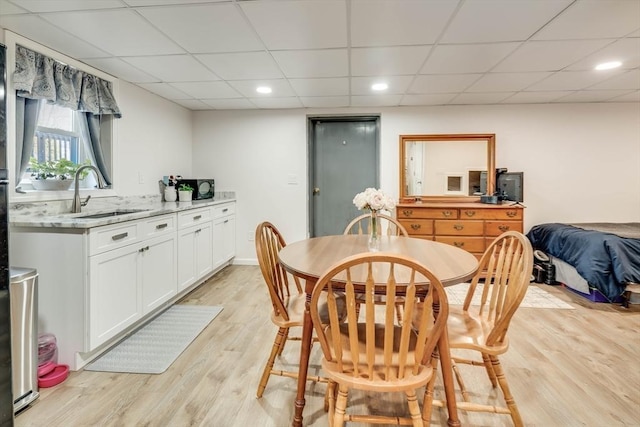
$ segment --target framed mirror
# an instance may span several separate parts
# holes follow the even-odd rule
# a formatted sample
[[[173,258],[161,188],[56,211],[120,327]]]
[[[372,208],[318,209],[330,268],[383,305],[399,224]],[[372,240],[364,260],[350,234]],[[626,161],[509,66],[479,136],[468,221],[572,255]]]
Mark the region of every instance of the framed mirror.
[[[442,134],[438,135],[400,135],[400,202],[432,201],[455,202],[466,202],[479,201],[480,195],[487,194],[492,195],[495,191],[495,134]]]

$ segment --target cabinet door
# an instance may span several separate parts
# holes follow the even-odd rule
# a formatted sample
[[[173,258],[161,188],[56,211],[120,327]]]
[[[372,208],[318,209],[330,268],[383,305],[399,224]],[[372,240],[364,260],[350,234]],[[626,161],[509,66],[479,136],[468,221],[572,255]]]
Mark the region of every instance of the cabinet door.
[[[232,215],[216,219],[213,225],[213,268],[215,269],[222,265],[235,256],[235,215]]]
[[[185,230],[179,230],[177,243],[179,256],[177,264],[178,270],[177,272],[178,276],[178,289],[182,289],[193,283],[196,278],[196,246],[195,241],[196,237],[195,228],[189,228]]]
[[[177,269],[176,265],[177,257],[177,243],[174,234],[169,236],[159,237],[146,242],[141,253],[142,287],[142,292],[143,314],[148,313],[169,299],[177,293]]]
[[[138,284],[140,275],[139,260],[139,245],[132,245],[90,257],[89,288],[89,346],[92,350],[141,318],[141,302]]]
[[[224,244],[224,262],[227,262],[235,256],[235,242],[236,237],[235,226],[236,220],[235,215],[226,218],[224,222],[224,236],[223,240]]]
[[[212,242],[212,225],[211,222],[199,225],[195,230],[195,251],[196,265],[195,276],[196,280],[204,276],[212,271],[213,267]]]

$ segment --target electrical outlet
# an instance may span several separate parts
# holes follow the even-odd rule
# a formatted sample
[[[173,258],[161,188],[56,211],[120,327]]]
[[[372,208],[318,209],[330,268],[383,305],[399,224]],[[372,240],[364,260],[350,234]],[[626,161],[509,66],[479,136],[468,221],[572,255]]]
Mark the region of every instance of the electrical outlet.
[[[250,231],[247,234],[248,241],[254,241],[255,233]]]

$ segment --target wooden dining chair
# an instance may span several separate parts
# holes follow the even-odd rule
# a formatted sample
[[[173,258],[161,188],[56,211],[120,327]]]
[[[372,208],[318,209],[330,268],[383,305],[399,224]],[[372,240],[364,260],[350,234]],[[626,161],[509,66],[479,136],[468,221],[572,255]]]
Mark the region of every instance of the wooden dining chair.
[[[454,372],[464,401],[458,403],[458,409],[510,415],[515,426],[522,426],[523,422],[511,392],[498,356],[505,353],[509,347],[507,332],[512,318],[524,297],[528,288],[533,266],[533,252],[530,242],[523,234],[513,231],[508,231],[496,238],[485,251],[479,263],[478,274],[472,279],[463,306],[451,306],[447,325]],[[499,407],[471,402],[457,364],[463,364],[484,367],[494,388],[499,386],[502,392],[506,407]],[[455,356],[455,349],[472,350],[482,356],[482,360],[474,360]],[[434,406],[441,406],[442,402],[434,401]]]
[[[390,216],[382,214],[377,214],[380,221],[380,225],[377,230],[379,234],[399,236],[408,237],[408,233],[402,224],[394,218]],[[371,214],[364,214],[355,218],[348,224],[343,233],[344,235],[355,234],[360,235],[367,234],[371,226],[370,222]],[[403,320],[403,313],[402,309],[404,302],[404,298],[398,296],[395,307],[397,321],[401,324]],[[385,305],[384,296],[375,295],[375,303],[379,305]],[[362,302],[362,295],[357,295],[357,303]]]
[[[363,253],[346,258],[328,269],[320,278],[313,292],[310,306],[312,321],[323,352],[322,368],[329,380],[328,393],[329,426],[340,427],[347,421],[381,424],[401,424],[422,426],[429,420],[423,419],[423,413],[430,413],[430,400],[423,403],[425,409],[421,412],[417,398],[417,389],[427,384],[435,371],[432,355],[445,326],[448,313],[447,297],[440,281],[423,265],[405,256],[392,253]],[[393,393],[402,392],[406,394],[410,417],[402,418],[395,416],[347,413],[348,392],[353,389],[382,393]],[[424,306],[432,309],[422,310],[415,330],[409,321],[400,326],[394,322],[394,299],[399,294],[406,295],[405,301],[411,301],[421,296],[424,300]],[[338,304],[333,296],[336,290],[343,291],[346,297],[347,313],[347,322],[341,322],[337,312]],[[327,303],[329,318],[328,325],[324,325],[320,316],[323,293],[328,294]],[[356,293],[363,293],[367,296],[363,304],[364,316],[359,317],[356,311]],[[383,307],[376,305],[373,297],[375,292],[383,292],[388,303]],[[411,302],[405,304],[406,313],[411,316],[415,305]],[[353,276],[367,279],[365,283],[354,283]]]
[[[380,225],[378,228],[378,234],[382,236],[382,234],[391,236],[391,235],[408,237],[408,233],[402,224],[394,218],[388,215],[382,214],[377,215],[380,221]],[[353,234],[361,235],[363,234],[367,234],[371,226],[370,222],[371,218],[371,214],[363,214],[353,219],[346,227],[343,233],[344,235]]]

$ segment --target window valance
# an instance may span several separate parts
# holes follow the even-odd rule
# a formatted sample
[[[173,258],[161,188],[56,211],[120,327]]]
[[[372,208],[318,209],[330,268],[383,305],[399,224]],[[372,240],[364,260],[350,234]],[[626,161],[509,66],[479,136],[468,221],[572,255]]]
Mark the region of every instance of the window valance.
[[[22,46],[16,45],[16,67],[13,77],[14,86],[17,96],[32,99],[45,99],[50,103],[69,108],[75,111],[89,112],[95,115],[109,114],[120,119],[121,113],[113,95],[111,82],[105,80],[70,66]]]

